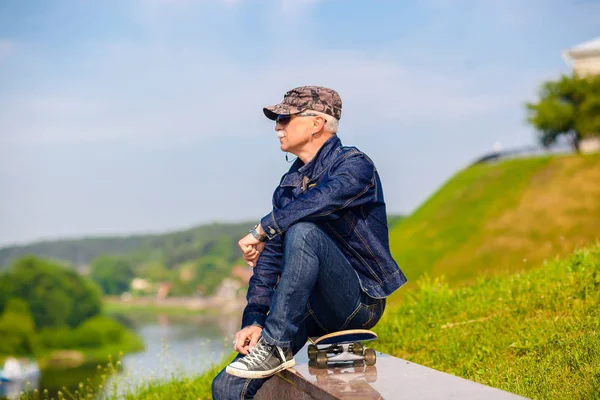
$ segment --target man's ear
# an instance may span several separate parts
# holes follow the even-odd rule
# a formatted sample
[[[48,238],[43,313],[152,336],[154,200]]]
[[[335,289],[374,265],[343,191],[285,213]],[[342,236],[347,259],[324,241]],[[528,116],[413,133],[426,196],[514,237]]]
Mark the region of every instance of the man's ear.
[[[315,119],[315,126],[317,129],[317,131],[319,131],[323,129],[325,125],[325,120],[323,117],[319,116],[316,118]],[[321,122],[316,122],[320,120]]]

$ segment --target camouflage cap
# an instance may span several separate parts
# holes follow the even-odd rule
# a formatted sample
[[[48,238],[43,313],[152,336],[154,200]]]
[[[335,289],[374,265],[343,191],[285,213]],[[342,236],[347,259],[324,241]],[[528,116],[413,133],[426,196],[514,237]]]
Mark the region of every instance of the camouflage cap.
[[[341,116],[342,106],[342,102],[338,93],[331,89],[319,86],[302,86],[290,90],[285,94],[282,102],[276,105],[264,107],[263,112],[269,119],[274,120],[280,115],[288,115],[298,113],[309,109],[330,115],[339,120]]]

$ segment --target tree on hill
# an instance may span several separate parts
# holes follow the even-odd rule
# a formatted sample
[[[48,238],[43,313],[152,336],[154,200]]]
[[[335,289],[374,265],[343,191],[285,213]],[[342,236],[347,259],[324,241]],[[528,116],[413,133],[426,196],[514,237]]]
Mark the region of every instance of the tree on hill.
[[[103,255],[94,259],[91,264],[90,271],[90,278],[97,283],[105,294],[112,295],[116,295],[121,294],[129,290],[130,284],[135,275],[134,269],[129,261],[122,257],[107,255]]]
[[[553,81],[548,81],[543,84],[539,92],[539,101],[535,103],[527,103],[528,117],[528,122],[534,126],[540,133],[540,141],[544,146],[548,146],[555,142],[558,137],[565,135],[572,139],[574,147],[578,149],[580,140],[586,137],[600,135],[600,76],[593,76],[580,78],[575,75],[567,76],[563,75],[560,79]]]

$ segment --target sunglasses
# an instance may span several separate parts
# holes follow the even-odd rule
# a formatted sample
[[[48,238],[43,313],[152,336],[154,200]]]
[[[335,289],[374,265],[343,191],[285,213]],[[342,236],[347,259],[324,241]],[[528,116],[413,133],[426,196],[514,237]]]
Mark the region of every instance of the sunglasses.
[[[278,124],[284,126],[288,124],[291,120],[292,116],[296,116],[300,117],[305,116],[319,116],[319,115],[312,113],[298,113],[300,114],[284,115],[278,115],[276,119],[276,124]],[[326,119],[325,122],[327,122]]]

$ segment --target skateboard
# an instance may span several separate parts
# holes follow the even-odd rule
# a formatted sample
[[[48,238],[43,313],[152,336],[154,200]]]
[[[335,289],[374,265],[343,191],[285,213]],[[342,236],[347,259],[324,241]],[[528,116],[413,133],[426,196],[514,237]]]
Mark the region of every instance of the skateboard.
[[[314,338],[309,338],[308,354],[309,360],[314,362],[317,367],[325,367],[328,363],[332,363],[352,361],[364,361],[367,366],[373,366],[376,362],[376,354],[374,349],[365,348],[361,342],[378,339],[377,335],[374,331],[359,329],[354,329],[335,332]]]

